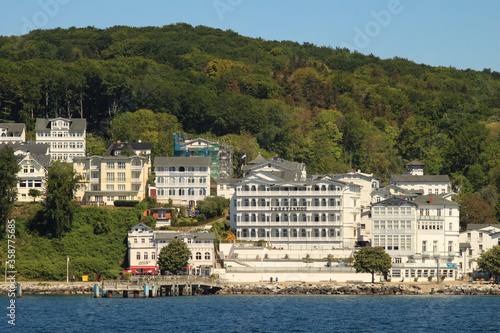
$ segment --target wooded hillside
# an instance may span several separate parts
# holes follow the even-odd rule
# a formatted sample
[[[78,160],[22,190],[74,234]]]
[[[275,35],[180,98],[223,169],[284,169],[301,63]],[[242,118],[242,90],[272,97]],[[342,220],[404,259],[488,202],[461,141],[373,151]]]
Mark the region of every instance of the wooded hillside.
[[[158,143],[155,154],[172,154],[171,132],[179,130],[206,137],[218,138],[234,145],[237,164],[244,152],[251,159],[261,152],[265,155],[276,154],[287,159],[307,163],[309,173],[344,172],[351,168],[373,173],[386,182],[392,173],[402,173],[406,162],[416,159],[426,163],[426,174],[449,174],[461,194],[481,201],[495,215],[494,206],[499,211],[498,190],[500,184],[500,73],[486,69],[482,72],[421,65],[399,58],[385,60],[350,51],[284,41],[268,41],[243,37],[232,31],[177,24],[158,28],[115,27],[103,30],[93,28],[38,30],[20,37],[0,37],[0,119],[26,123],[32,131],[36,117],[87,117],[90,133],[108,139],[130,140],[140,138]]]

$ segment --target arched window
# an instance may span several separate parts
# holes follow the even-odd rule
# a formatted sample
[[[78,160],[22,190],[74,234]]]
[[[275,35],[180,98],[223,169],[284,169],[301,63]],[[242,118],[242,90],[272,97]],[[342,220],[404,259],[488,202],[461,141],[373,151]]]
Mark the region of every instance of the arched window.
[[[196,255],[196,260],[201,260],[202,258],[201,252],[197,252]]]
[[[314,200],[314,206],[319,206],[320,204],[319,205],[319,200],[320,199],[316,198]]]
[[[264,206],[262,207],[266,206],[266,201],[263,197],[261,200],[261,202],[260,206]]]
[[[297,229],[292,229],[292,237],[297,237]]]
[[[321,204],[321,206],[326,206],[327,204],[327,203],[326,199],[322,199]]]
[[[176,169],[175,167],[169,167],[169,171],[173,172],[177,170]]]
[[[195,172],[194,167],[188,167],[188,171],[190,172],[194,172],[194,170]]]
[[[256,222],[256,214],[252,214],[251,217],[251,222]]]
[[[137,252],[136,257],[137,260],[140,260],[141,259],[141,255],[140,252]]]
[[[243,229],[242,232],[242,237],[248,237],[248,230],[247,229]]]
[[[326,214],[322,214],[321,220],[322,222],[326,222]]]
[[[321,237],[326,237],[326,229],[322,229]]]
[[[156,253],[154,252],[151,253],[151,258],[154,260],[156,257]]]
[[[319,229],[314,229],[314,237],[319,237]]]
[[[205,260],[210,260],[211,258],[211,256],[209,252],[205,252]]]
[[[324,185],[322,185],[321,188],[322,191],[326,191],[326,186]]]
[[[306,229],[301,229],[301,237],[306,237]]]
[[[179,167],[179,172],[184,172],[185,171],[185,167],[181,167],[183,166]]]
[[[148,252],[144,252],[144,260],[148,260]]]
[[[279,229],[276,229],[275,232],[275,237],[279,237]]]
[[[282,236],[284,237],[288,237],[288,229],[283,229],[282,232]]]
[[[256,237],[256,233],[255,229],[251,229],[251,237]]]
[[[256,191],[256,187],[257,186],[253,185],[252,184],[251,191]]]

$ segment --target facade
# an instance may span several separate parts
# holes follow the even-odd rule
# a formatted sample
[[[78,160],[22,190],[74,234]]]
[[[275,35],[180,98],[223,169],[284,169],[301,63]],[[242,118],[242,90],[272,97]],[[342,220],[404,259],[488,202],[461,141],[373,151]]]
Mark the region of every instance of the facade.
[[[231,177],[233,169],[232,152],[232,148],[227,145],[201,138],[193,139],[179,133],[174,133],[174,157],[209,157],[211,161],[210,168],[210,177],[217,179]]]
[[[420,196],[411,201],[400,198],[391,198],[372,204],[372,246],[381,246],[386,250],[393,260],[392,274],[394,278],[428,278],[428,276],[437,276],[456,277],[457,272],[455,269],[458,258],[459,242],[459,205],[453,202],[433,194]],[[439,266],[439,274],[436,274]]]
[[[17,200],[22,202],[38,200],[38,201],[42,201],[46,190],[46,183],[47,171],[51,164],[51,160],[49,155],[34,154],[28,153],[24,155],[17,155],[20,169],[17,175],[18,179],[17,192]],[[30,189],[35,189],[41,192],[42,196],[35,198],[31,197],[29,193]]]
[[[155,168],[156,184],[156,194],[158,202],[165,203],[171,198],[175,205],[194,207],[198,201],[202,200],[210,194],[210,173],[211,159],[208,157],[156,157],[154,164]]]
[[[188,246],[191,252],[191,257],[186,272],[191,275],[203,275],[207,276],[211,274],[216,261],[215,244],[215,234],[206,232],[194,233],[183,233],[172,231],[154,231],[143,224],[135,225],[128,233],[128,246],[129,268],[139,270],[158,269],[157,260],[162,248],[168,245],[169,242],[175,239],[182,239]]]
[[[76,200],[87,202],[103,202],[109,205],[113,205],[115,200],[136,200],[140,201],[145,198],[148,179],[148,157],[140,156],[136,155],[128,143],[116,143],[109,146],[108,150],[103,156],[75,157],[73,163],[73,168],[76,173],[82,177],[81,186],[76,193]]]
[[[72,162],[74,157],[84,157],[86,149],[86,119],[71,119],[59,117],[51,119],[37,118],[35,127],[36,135],[36,142],[48,144],[50,145],[50,154],[52,160],[60,160],[68,162]]]
[[[477,260],[483,252],[488,250],[497,245],[500,245],[500,225],[490,224],[468,224],[466,231],[460,233],[459,240],[460,238],[460,260],[458,264],[458,269],[464,276],[468,273],[472,273],[477,267]]]
[[[156,220],[156,227],[158,228],[164,226],[169,226],[171,225],[172,215],[173,208],[151,208],[153,209],[148,209],[143,212],[143,216],[151,216],[155,218]]]
[[[330,249],[353,248],[357,239],[357,225],[360,220],[359,200],[361,195],[359,185],[338,181],[326,176],[312,180],[297,181],[295,173],[288,174],[282,171],[280,178],[277,173],[258,171],[240,180],[234,185],[235,191],[230,201],[230,224],[236,231],[237,239],[256,241],[263,240],[274,246],[283,247],[287,249]]]
[[[20,143],[26,141],[26,127],[24,123],[14,123],[8,122],[10,123],[0,123],[0,143]]]
[[[453,194],[451,188],[451,183],[449,177],[446,175],[424,175],[423,169],[425,164],[415,161],[414,161],[407,164],[408,171],[407,174],[399,175],[392,175],[390,179],[390,185],[395,185],[407,190],[419,191],[425,194],[445,195],[448,199]]]

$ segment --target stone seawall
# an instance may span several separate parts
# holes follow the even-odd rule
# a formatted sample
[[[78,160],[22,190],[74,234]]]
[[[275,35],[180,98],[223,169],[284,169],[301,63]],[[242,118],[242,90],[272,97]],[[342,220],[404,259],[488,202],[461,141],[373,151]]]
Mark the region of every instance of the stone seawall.
[[[330,295],[493,295],[500,296],[500,285],[473,285],[469,284],[457,285],[422,285],[400,284],[368,284],[363,283],[359,284],[292,284],[288,285],[278,284],[237,284],[225,287],[217,293],[220,294],[242,294],[265,295],[313,295],[317,294]]]
[[[227,285],[216,293],[222,295],[236,294],[259,295],[374,295],[487,295],[500,296],[500,285],[482,284],[461,284],[449,285],[423,284],[419,285],[415,284],[379,283],[374,284],[366,283],[349,284],[329,283],[318,284],[310,283],[282,284],[237,284]],[[94,283],[36,283],[22,282],[23,295],[36,294],[47,295],[56,294],[79,295],[92,295]],[[9,290],[9,284],[2,283],[0,286],[0,294],[7,294]]]
[[[23,295],[34,294],[50,295],[51,294],[93,294],[93,289],[94,283],[69,283],[71,284],[63,283],[38,283],[20,282],[22,285],[22,289]],[[0,294],[7,294],[9,289],[9,285],[4,283],[0,287]]]

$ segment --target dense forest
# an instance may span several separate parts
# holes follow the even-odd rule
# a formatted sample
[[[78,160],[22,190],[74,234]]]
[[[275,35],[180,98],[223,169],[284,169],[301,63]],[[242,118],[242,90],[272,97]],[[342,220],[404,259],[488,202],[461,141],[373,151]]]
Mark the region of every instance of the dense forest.
[[[37,117],[84,117],[88,120],[89,150],[99,146],[100,140],[111,139],[152,141],[155,145],[154,155],[172,155],[172,132],[179,131],[220,140],[233,145],[237,170],[244,152],[251,159],[260,152],[267,157],[276,154],[287,159],[307,163],[308,173],[335,173],[355,169],[373,173],[387,183],[391,174],[405,172],[404,164],[416,159],[426,163],[426,174],[449,174],[452,180],[465,218],[478,224],[499,221],[500,157],[500,73],[486,69],[482,72],[417,64],[402,58],[384,59],[339,48],[320,47],[287,41],[268,41],[241,36],[235,32],[184,24],[160,27],[135,28],[119,26],[103,30],[90,27],[33,31],[23,36],[0,37],[0,119],[26,123],[31,131]]]

